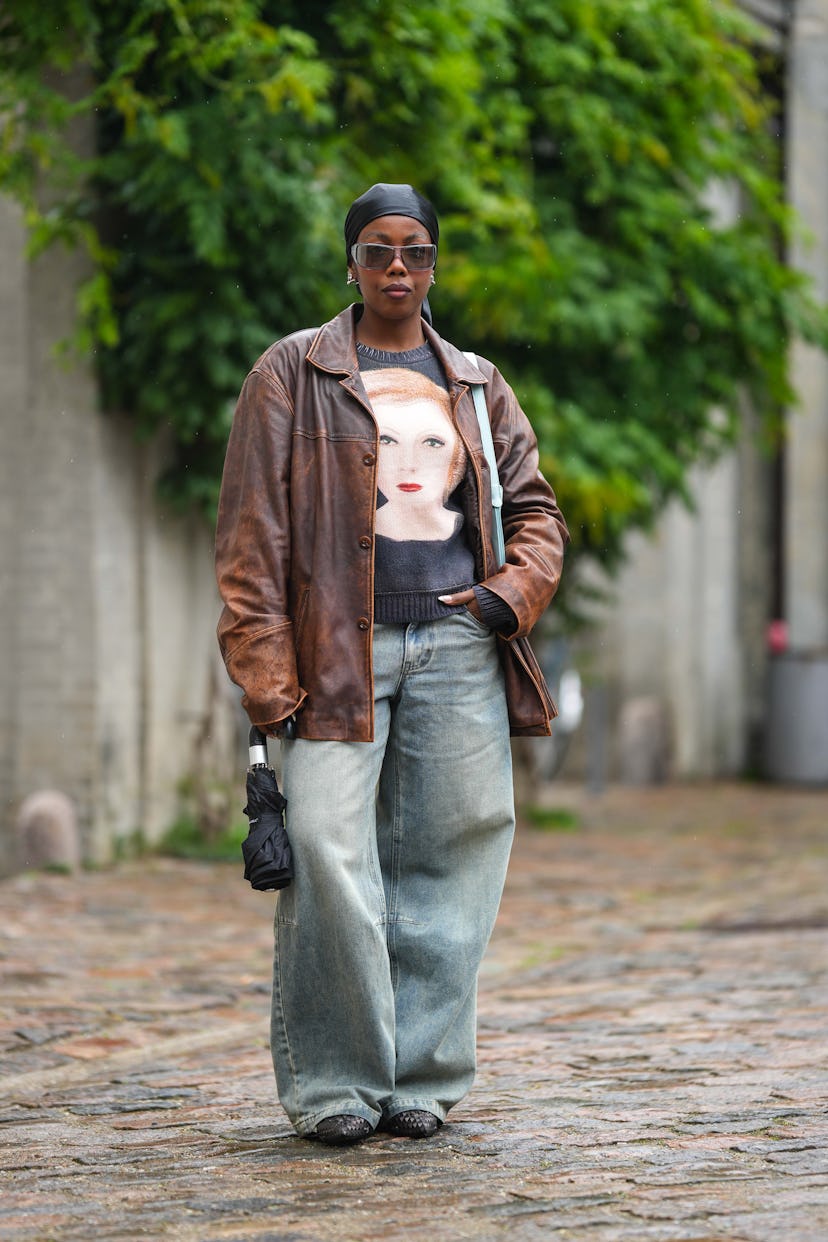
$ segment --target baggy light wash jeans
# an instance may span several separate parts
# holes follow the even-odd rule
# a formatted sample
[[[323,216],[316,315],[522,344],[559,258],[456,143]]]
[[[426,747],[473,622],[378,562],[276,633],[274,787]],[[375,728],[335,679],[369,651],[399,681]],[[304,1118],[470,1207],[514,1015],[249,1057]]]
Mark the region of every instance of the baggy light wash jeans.
[[[349,1112],[375,1124],[405,1109],[424,1109],[441,1118],[471,1087],[475,1072],[477,974],[499,906],[514,830],[514,808],[508,719],[501,671],[492,632],[466,611],[432,622],[374,627],[375,742],[293,740],[282,743],[283,781],[296,878],[277,898],[271,1041],[279,1098],[298,1133],[307,1135],[326,1117]]]

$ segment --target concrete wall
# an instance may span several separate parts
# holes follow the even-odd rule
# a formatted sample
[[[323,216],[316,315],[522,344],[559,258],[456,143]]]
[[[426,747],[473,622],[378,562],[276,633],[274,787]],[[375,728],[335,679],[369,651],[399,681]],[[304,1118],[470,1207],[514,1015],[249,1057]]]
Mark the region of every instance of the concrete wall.
[[[31,265],[23,260],[24,233],[17,209],[7,201],[0,201],[0,629],[4,653],[0,674],[0,871],[13,870],[17,863],[12,827],[17,807],[28,794],[48,787],[66,792],[77,808],[85,859],[102,862],[134,831],[156,839],[178,813],[181,781],[196,772],[240,783],[235,697],[218,665],[214,629],[219,606],[212,574],[212,534],[205,526],[164,511],[155,500],[155,482],[164,460],[157,446],[139,447],[126,420],[100,411],[91,367],[79,362],[68,368],[55,360],[54,345],[72,330],[76,286],[85,273],[80,259],[55,249]]]
[[[0,794],[5,802],[14,780],[16,674],[13,637],[16,632],[16,599],[14,589],[18,559],[17,447],[12,438],[11,429],[24,424],[28,388],[25,263],[20,243],[22,234],[16,209],[0,197],[0,426],[2,433],[0,440],[0,643],[5,654],[0,661]]]
[[[589,683],[606,688],[609,718],[608,779],[640,779],[632,774],[648,767],[646,756],[627,757],[624,733],[636,705],[649,700],[650,731],[635,737],[635,746],[652,747],[654,759],[666,750],[669,774],[677,778],[739,774],[754,763],[761,731],[766,671],[765,637],[770,574],[769,491],[765,479],[770,466],[749,433],[741,446],[712,468],[693,472],[694,511],[676,503],[669,507],[652,536],[636,535],[629,539],[627,566],[614,582],[591,580],[610,595],[594,629],[576,645],[576,657]],[[574,750],[570,773],[587,766],[582,744]]]

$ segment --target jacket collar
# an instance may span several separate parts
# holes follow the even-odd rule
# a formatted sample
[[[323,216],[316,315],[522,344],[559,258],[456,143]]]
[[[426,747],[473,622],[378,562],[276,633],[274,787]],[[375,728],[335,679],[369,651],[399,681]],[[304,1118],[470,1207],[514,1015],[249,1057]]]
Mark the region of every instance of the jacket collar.
[[[356,328],[358,304],[352,304],[318,330],[306,355],[307,361],[321,370],[352,377],[359,369],[356,351]],[[457,382],[469,385],[487,383],[487,379],[477,366],[469,362],[461,351],[440,336],[424,320],[423,327],[425,335],[443,366],[450,384]]]

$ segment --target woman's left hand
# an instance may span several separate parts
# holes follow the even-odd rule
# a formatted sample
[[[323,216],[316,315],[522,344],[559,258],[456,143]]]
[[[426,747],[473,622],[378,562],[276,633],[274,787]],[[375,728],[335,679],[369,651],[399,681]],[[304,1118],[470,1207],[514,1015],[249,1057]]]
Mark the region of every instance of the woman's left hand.
[[[473,589],[468,589],[464,591],[438,597],[440,601],[449,606],[454,606],[465,605],[469,611],[478,621],[483,622],[482,614],[481,614],[475,593]]]

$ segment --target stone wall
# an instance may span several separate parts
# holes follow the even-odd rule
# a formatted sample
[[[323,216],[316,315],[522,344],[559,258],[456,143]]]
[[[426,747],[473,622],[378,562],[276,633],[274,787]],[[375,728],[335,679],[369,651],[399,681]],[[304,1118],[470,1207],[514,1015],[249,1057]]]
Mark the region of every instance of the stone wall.
[[[236,699],[220,668],[214,632],[219,606],[212,573],[212,535],[204,524],[166,512],[156,501],[155,482],[164,458],[158,446],[138,446],[126,420],[100,411],[94,377],[88,364],[59,364],[53,347],[72,330],[75,290],[83,274],[82,260],[55,249],[31,265],[23,259],[25,237],[16,207],[0,200],[0,626],[4,655],[0,670],[0,872],[20,865],[12,828],[22,799],[43,788],[63,791],[76,807],[85,860],[99,862],[110,858],[122,840],[137,832],[155,840],[177,815],[181,783],[199,772],[218,782],[239,778]]]

